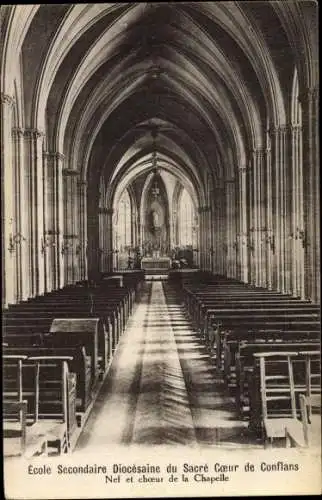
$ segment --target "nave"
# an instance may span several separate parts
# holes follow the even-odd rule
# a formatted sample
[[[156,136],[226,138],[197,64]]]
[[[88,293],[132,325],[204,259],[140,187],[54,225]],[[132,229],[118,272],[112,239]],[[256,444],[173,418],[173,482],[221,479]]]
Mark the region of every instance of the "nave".
[[[103,388],[75,450],[101,451],[112,445],[154,445],[219,446],[231,447],[246,446],[257,447],[263,445],[247,430],[247,423],[238,419],[232,398],[224,387],[222,378],[217,376],[213,362],[192,326],[174,290],[166,283],[156,281],[145,283],[144,289],[135,311],[122,337]]]
[[[318,7],[311,1],[138,2],[134,3],[7,5],[0,8],[1,147],[3,216],[2,253],[3,363],[4,367],[3,416],[7,457],[72,460],[77,456],[120,448],[125,458],[128,448],[149,446],[152,455],[163,443],[183,454],[209,448],[209,454],[245,448],[245,454],[290,446],[306,454],[321,442],[320,246],[319,73]]]

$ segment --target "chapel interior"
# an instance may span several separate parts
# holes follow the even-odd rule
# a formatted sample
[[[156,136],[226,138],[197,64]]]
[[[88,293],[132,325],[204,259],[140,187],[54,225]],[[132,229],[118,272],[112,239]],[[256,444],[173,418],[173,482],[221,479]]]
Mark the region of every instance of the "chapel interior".
[[[267,447],[297,447],[307,449],[318,445],[321,434],[320,322],[320,259],[318,5],[313,1],[260,1],[43,4],[2,5],[0,22],[2,211],[3,409],[5,456],[10,457],[101,451],[115,445],[158,445],[261,449]]]

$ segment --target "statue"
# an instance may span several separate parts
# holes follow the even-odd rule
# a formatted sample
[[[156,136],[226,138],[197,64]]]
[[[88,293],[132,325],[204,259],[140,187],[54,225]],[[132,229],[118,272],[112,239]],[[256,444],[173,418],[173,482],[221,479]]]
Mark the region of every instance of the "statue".
[[[153,228],[155,228],[159,227],[159,215],[154,209],[152,212],[152,220]]]

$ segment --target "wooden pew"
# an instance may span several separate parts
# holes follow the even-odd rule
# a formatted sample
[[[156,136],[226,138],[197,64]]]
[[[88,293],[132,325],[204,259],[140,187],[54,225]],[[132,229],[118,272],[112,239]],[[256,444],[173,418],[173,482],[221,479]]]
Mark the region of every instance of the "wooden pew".
[[[91,378],[93,386],[104,374],[103,370],[107,365],[107,354],[106,349],[107,345],[104,327],[102,321],[98,318],[55,318],[52,323],[50,330],[50,336],[48,340],[57,346],[85,346],[86,352],[91,356],[92,362],[92,376]],[[99,362],[100,355],[104,361],[100,369]]]
[[[29,306],[25,306],[20,310],[4,313],[3,325],[6,333],[11,331],[22,323],[27,326],[29,322],[34,323],[34,318],[38,317],[38,332],[42,326],[42,331],[49,330],[52,320],[56,317],[100,317],[104,323],[105,328],[109,337],[108,342],[109,357],[115,349],[119,339],[121,327],[120,316],[117,318],[117,312],[115,307],[110,308],[106,307],[97,308],[94,312],[88,310],[80,303],[67,302],[69,303],[30,304]]]
[[[81,311],[73,309],[65,312],[57,311],[40,311],[42,312],[33,311],[29,316],[24,313],[15,313],[15,318],[11,320],[4,319],[4,339],[8,340],[13,337],[21,336],[22,335],[27,337],[30,331],[30,337],[33,337],[33,345],[38,339],[40,344],[44,342],[45,332],[50,332],[53,321],[58,316],[69,319],[74,316],[76,321],[78,317],[82,326],[87,319],[89,322],[99,320],[97,339],[97,351],[89,352],[87,348],[87,353],[96,357],[96,362],[99,362],[101,371],[104,375],[108,367],[112,354],[113,340],[100,318],[91,318]],[[36,316],[38,321],[37,328],[34,328],[34,318]]]
[[[256,339],[256,337],[264,339],[284,339],[299,338],[305,340],[311,339],[316,340],[319,334],[320,329],[319,322],[316,318],[312,318],[300,315],[285,315],[285,318],[277,315],[268,316],[264,315],[254,315],[254,311],[250,309],[248,313],[230,318],[225,318],[222,325],[213,330],[213,336],[206,337],[206,342],[210,343],[210,349],[215,350],[216,358],[216,365],[218,370],[223,370],[225,361],[224,356],[228,356],[230,365],[235,366],[235,355],[237,351],[239,342],[249,339]]]
[[[227,303],[211,303],[211,307],[203,307],[203,320],[200,322],[203,333],[206,333],[213,323],[217,323],[221,319],[217,316],[224,314],[226,312],[230,315],[235,315],[239,312],[242,313],[245,311],[253,310],[259,314],[261,313],[276,313],[295,314],[299,313],[303,314],[310,315],[318,320],[320,319],[320,310],[318,306],[298,301],[295,302],[284,299],[278,299],[274,300],[268,299],[262,300],[254,299],[246,302],[241,299],[238,301],[234,300]]]
[[[38,346],[7,346],[4,350],[4,355],[21,355],[27,358],[39,356],[66,356],[71,359],[68,363],[70,371],[76,374],[76,379],[77,383],[76,388],[76,395],[77,399],[76,404],[76,408],[78,412],[85,412],[91,400],[91,389],[92,383],[91,378],[92,374],[91,369],[91,358],[86,353],[85,347],[83,346],[70,347],[52,346],[49,338],[48,345]]]

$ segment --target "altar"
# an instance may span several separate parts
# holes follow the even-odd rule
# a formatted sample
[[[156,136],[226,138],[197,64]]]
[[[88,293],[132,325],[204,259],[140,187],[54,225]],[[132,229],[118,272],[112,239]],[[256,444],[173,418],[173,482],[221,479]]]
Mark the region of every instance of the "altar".
[[[168,257],[143,257],[141,260],[141,269],[148,271],[152,271],[169,270],[171,267],[171,259]]]

